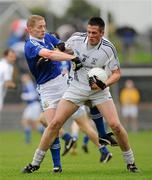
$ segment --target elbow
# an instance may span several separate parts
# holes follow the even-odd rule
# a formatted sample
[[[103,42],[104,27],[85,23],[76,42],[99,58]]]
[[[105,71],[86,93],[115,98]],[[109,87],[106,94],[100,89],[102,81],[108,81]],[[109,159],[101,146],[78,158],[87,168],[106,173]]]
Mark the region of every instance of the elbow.
[[[50,50],[44,48],[40,50],[39,55],[39,56],[50,59],[53,57],[53,52],[54,51]]]

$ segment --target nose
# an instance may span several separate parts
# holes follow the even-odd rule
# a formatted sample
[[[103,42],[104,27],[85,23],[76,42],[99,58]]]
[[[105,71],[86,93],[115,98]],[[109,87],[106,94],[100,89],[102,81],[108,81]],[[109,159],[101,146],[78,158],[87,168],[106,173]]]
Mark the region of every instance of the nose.
[[[89,35],[90,38],[94,37],[93,33],[90,32]]]

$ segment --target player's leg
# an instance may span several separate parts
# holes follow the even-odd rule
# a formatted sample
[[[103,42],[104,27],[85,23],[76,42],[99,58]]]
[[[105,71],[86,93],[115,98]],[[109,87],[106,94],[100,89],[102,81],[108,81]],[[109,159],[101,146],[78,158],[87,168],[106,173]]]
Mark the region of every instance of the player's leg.
[[[138,169],[137,168],[135,165],[133,151],[132,151],[128,140],[128,136],[126,131],[121,124],[117,113],[116,108],[113,102],[113,100],[108,100],[102,103],[97,105],[97,107],[102,114],[103,112],[103,115],[108,123],[109,127],[110,126],[114,133],[117,138],[118,142],[119,145],[122,151],[124,159],[127,165],[128,170],[132,172],[137,172]]]
[[[89,153],[88,146],[89,140],[89,136],[85,134],[84,133],[83,139],[82,148],[85,153]]]
[[[58,134],[52,145],[51,145],[49,149],[50,149],[50,152],[52,156],[53,168],[53,172],[61,172],[62,170],[60,156],[60,152],[61,146],[60,148],[59,134]],[[48,125],[51,122],[55,115],[56,109],[54,108],[50,108],[46,110],[45,109],[44,114],[45,118],[47,122]]]
[[[52,156],[53,166],[53,171],[55,172],[62,171],[60,157],[60,145],[59,138],[56,138],[53,144],[51,145],[50,150]],[[44,125],[43,126],[47,127],[49,123],[53,118],[55,114],[56,109],[54,108],[50,108],[45,111],[46,112],[41,113],[41,114],[38,120],[40,122]]]
[[[30,107],[32,106],[28,105],[24,110],[22,117],[21,123],[23,127],[24,131],[25,144],[26,142],[27,144],[31,142],[31,127],[32,129],[31,124],[31,115],[30,117],[31,113],[31,108]]]
[[[73,145],[75,141],[74,141],[72,136],[69,134],[71,133],[65,132],[63,128],[61,128],[60,131],[60,136],[64,141],[65,142],[64,149],[62,155],[63,156],[67,154]]]
[[[132,121],[130,121],[131,125],[131,129],[133,132],[137,132],[139,128],[138,115],[138,107],[136,105],[132,105],[130,114],[131,118],[130,120]]]
[[[85,112],[84,114],[78,117],[77,117],[76,121],[82,131],[89,136],[90,140],[99,148],[99,151],[101,155],[100,162],[105,163],[109,161],[112,157],[112,155],[104,145],[99,144],[98,137],[98,136],[96,132],[93,128],[89,119],[88,118],[87,114]]]
[[[28,119],[24,119],[26,118],[22,119],[22,121],[21,121],[24,131],[24,139],[25,143],[29,144],[31,141],[31,131],[30,120]]]
[[[106,130],[105,129],[103,117],[102,117],[100,112],[99,111],[96,106],[94,106],[90,108],[90,111],[91,117],[95,124],[98,132],[99,137],[99,141],[103,146],[103,144],[108,145],[108,144],[112,146],[116,146],[118,145],[115,139],[114,138],[113,136],[112,138],[113,133],[106,133]]]
[[[75,121],[73,120],[72,124],[71,125],[71,129],[72,141],[71,148],[70,146],[71,151],[70,151],[72,155],[76,155],[77,153],[77,142],[79,135],[79,127]],[[71,118],[74,119],[73,117],[77,112],[78,110],[79,112],[79,108],[72,116]]]
[[[27,167],[23,170],[28,169],[28,173],[30,173],[36,170],[40,167],[41,162],[42,162],[47,150],[48,150],[51,145],[55,140],[59,133],[59,131],[62,126],[67,119],[77,110],[78,106],[77,106],[73,103],[67,100],[63,99],[59,102],[57,109],[57,113],[56,113],[54,118],[53,119],[49,124],[47,128],[45,130],[43,134],[39,145],[37,150],[35,152],[32,163],[27,166]],[[49,114],[48,111],[44,111],[46,119],[48,116],[49,118]],[[27,171],[26,172],[27,174]]]

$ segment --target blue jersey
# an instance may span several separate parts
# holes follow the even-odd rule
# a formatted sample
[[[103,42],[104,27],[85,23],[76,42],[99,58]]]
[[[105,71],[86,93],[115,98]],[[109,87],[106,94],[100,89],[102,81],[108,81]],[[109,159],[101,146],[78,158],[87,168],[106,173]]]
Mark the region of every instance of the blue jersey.
[[[43,40],[39,40],[35,38],[28,38],[25,43],[25,49],[24,47],[26,59],[30,70],[33,76],[34,76],[37,83],[38,84],[42,84],[56,77],[60,74],[61,74],[60,65],[61,63],[58,61],[53,61],[46,59],[47,60],[42,60],[42,62],[39,66],[38,63],[39,59],[40,61],[39,51],[43,48],[50,49],[48,50],[53,50],[56,45],[60,43],[60,40],[51,35],[47,33],[46,33],[44,38]]]

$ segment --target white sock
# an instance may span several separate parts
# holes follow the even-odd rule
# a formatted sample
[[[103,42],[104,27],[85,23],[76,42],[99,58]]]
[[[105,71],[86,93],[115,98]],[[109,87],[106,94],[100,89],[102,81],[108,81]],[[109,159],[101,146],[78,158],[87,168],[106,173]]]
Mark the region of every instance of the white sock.
[[[128,151],[123,152],[123,156],[124,160],[126,163],[127,164],[133,164],[134,162],[134,157],[133,152],[130,148]]]
[[[38,149],[35,151],[35,152],[32,163],[31,164],[35,166],[36,164],[36,166],[40,166],[40,165],[44,158],[46,152],[42,150]]]

